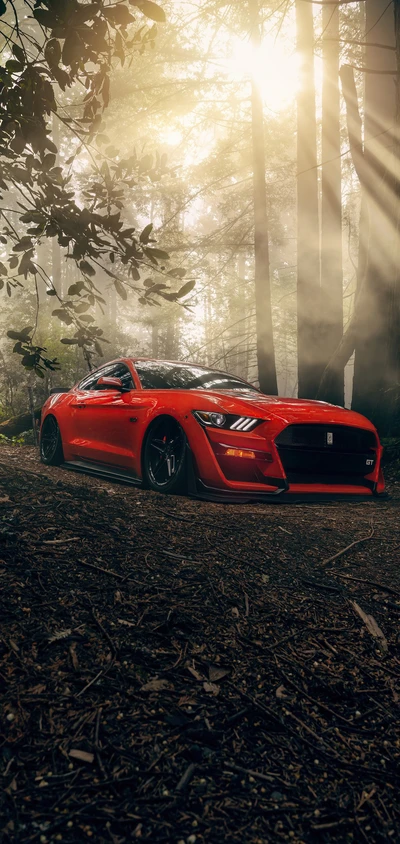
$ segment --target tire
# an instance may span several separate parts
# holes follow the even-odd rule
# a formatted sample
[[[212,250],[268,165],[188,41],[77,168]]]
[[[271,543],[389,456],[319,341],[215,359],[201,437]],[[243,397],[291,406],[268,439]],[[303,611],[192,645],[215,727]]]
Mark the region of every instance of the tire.
[[[187,462],[187,442],[185,434],[178,422],[171,417],[163,416],[155,420],[151,425],[147,433],[144,445],[142,460],[143,480],[145,487],[161,493],[184,494],[187,490],[186,466]]]
[[[46,417],[43,423],[40,434],[40,454],[41,462],[47,465],[59,465],[64,462],[64,458],[62,444],[61,436],[58,424],[54,416],[51,415]]]

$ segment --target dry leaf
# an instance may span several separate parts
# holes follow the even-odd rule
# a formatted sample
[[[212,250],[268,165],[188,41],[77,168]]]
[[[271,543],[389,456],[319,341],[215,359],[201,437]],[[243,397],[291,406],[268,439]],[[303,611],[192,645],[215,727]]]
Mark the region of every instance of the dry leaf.
[[[378,648],[379,648],[383,654],[388,652],[388,643],[383,633],[373,616],[365,613],[362,609],[354,600],[350,602],[355,611],[363,621],[369,633],[376,639]]]
[[[237,618],[240,614],[238,609],[237,607],[233,607],[231,611],[233,616]]]
[[[91,763],[94,761],[94,754],[90,752],[83,751],[78,749],[74,749],[69,752],[69,756],[84,762]]]
[[[286,694],[286,690],[284,685],[280,685],[276,690],[276,697],[279,699],[285,699],[289,696]]]
[[[186,665],[187,669],[197,681],[202,681],[205,679],[203,675],[198,672],[195,668],[189,665]]]
[[[268,583],[270,579],[269,575],[267,574],[263,574],[261,577],[263,583]]]
[[[204,682],[203,684],[203,688],[206,692],[211,693],[215,696],[219,695],[220,690],[219,686],[218,686],[213,683],[208,682]]]
[[[124,619],[118,618],[117,621],[122,625],[129,627],[134,627],[137,625]]]
[[[165,679],[153,679],[141,687],[141,691],[151,692],[152,691],[160,691],[166,689],[174,689],[173,685]]]
[[[4,503],[10,500],[10,497],[7,495],[5,495],[0,497],[0,504],[3,503]]]
[[[29,694],[35,694],[39,695],[40,694],[47,689],[45,684],[39,684],[27,690]]]
[[[230,671],[231,670],[218,667],[219,666],[210,665],[208,670],[209,674],[209,678],[211,682],[216,682],[220,680],[229,675]]]

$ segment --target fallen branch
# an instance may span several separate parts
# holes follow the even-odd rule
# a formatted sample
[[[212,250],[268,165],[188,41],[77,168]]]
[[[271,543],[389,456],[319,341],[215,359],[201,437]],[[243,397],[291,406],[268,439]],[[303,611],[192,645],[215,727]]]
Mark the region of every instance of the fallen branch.
[[[0,423],[0,435],[10,438],[16,436],[32,429],[32,416],[31,411],[27,413],[12,417]],[[41,408],[36,408],[34,411],[35,420],[40,420]]]
[[[400,596],[400,591],[379,582],[372,580],[355,577],[345,574],[336,571],[333,569],[328,572],[341,578],[373,586],[385,592],[395,595]]]
[[[375,532],[372,526],[370,533],[366,536],[362,537],[359,539],[354,541],[345,547],[335,554],[319,563],[320,566],[324,566],[328,564],[339,557],[344,555],[348,550],[357,545],[372,538]]]

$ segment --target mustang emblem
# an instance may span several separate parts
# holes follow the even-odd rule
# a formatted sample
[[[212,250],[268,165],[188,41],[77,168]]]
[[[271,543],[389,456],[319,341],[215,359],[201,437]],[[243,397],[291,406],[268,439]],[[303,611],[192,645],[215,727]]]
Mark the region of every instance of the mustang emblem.
[[[332,445],[333,443],[333,432],[327,432],[326,437],[326,444],[328,445]]]

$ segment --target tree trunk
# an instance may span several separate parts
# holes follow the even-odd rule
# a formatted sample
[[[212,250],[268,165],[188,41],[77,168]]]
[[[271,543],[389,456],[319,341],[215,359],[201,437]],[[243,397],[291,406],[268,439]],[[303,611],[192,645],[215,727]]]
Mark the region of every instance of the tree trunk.
[[[399,375],[392,342],[394,313],[398,307],[398,295],[396,282],[399,251],[398,240],[398,200],[395,189],[397,164],[393,148],[395,111],[395,88],[392,75],[366,73],[365,83],[364,173],[361,177],[368,195],[369,219],[368,257],[363,287],[358,298],[359,324],[356,339],[352,408],[370,417],[383,433],[389,431],[392,423],[392,392]],[[366,33],[373,28],[373,42],[395,46],[393,6],[389,6],[382,15],[382,0],[366,0]],[[366,49],[366,67],[396,72],[394,52],[369,45]]]
[[[264,126],[263,108],[261,95],[254,79],[251,81],[251,101],[253,168],[254,226],[255,286],[257,362],[260,389],[266,394],[277,395],[277,382],[273,336],[269,252],[269,240],[266,190],[265,167]],[[254,50],[259,49],[261,44],[258,9],[258,0],[249,0],[252,39]]]
[[[314,68],[314,41],[312,4],[300,0],[296,0],[297,51],[300,58],[300,82],[297,100],[297,168],[298,172],[297,191],[297,324],[298,351],[298,396],[308,398],[315,398],[322,373],[320,316],[321,308],[319,233],[317,156],[316,147],[316,122]]]
[[[338,346],[343,335],[343,290],[342,243],[341,170],[340,145],[340,103],[339,80],[339,7],[324,6],[322,12],[323,39],[322,43],[323,57],[322,120],[321,156],[322,160],[321,197],[321,323],[322,330],[321,365],[324,370]],[[338,371],[333,375],[327,400],[338,405],[344,405],[344,372]]]

